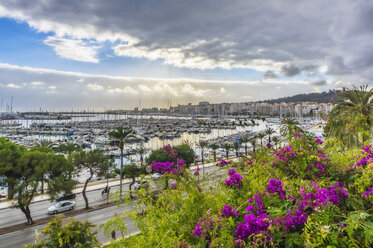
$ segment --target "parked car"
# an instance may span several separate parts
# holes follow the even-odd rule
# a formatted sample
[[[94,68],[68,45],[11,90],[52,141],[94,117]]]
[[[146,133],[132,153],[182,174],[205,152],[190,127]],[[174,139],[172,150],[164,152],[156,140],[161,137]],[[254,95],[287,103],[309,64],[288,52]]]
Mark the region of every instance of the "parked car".
[[[61,212],[72,210],[75,208],[76,204],[74,201],[61,201],[52,206],[48,208],[48,214],[57,214]]]
[[[144,181],[136,181],[133,186],[133,190],[136,191],[140,189],[141,188],[148,188],[149,186],[149,182],[146,180],[142,180]]]
[[[61,201],[74,199],[76,198],[76,194],[74,193],[63,193],[56,197],[56,201],[59,202]]]
[[[158,180],[162,175],[159,173],[156,173],[152,174],[153,181],[154,180]]]
[[[8,194],[7,189],[3,187],[0,187],[0,198],[6,198]]]

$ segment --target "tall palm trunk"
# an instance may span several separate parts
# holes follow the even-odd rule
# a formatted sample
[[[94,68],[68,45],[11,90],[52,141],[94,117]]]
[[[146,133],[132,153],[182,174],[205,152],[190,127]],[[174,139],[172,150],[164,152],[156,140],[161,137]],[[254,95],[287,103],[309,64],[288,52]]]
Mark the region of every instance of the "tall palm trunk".
[[[120,144],[120,148],[121,152],[120,157],[120,197],[122,197],[122,183],[123,173],[122,175],[123,171],[123,151],[124,149],[123,144]]]

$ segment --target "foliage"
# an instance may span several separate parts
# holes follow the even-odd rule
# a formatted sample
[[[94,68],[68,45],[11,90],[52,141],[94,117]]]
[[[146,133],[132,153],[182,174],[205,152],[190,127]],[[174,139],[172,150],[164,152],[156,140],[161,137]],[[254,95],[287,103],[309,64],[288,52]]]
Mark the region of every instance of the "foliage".
[[[14,149],[8,156],[4,156],[8,159],[10,154],[14,160],[11,162],[12,167],[4,170],[5,174],[1,174],[5,177],[4,183],[13,183],[12,189],[15,193],[15,204],[13,207],[18,208],[25,214],[28,224],[33,224],[30,207],[32,200],[36,195],[41,183],[46,182],[48,186],[47,192],[52,201],[60,191],[70,191],[74,185],[74,181],[70,180],[68,176],[73,170],[72,166],[67,161],[64,156],[55,154],[51,152],[44,152],[37,149],[25,150],[9,143],[6,145]],[[14,151],[20,152],[15,158]],[[5,149],[0,151],[7,151]]]
[[[234,163],[223,162],[224,166],[218,166],[208,175],[214,179],[199,184],[195,176],[189,173],[169,174],[176,186],[163,191],[157,195],[142,195],[135,204],[135,210],[130,214],[142,234],[118,241],[116,245],[125,245],[129,247],[351,247],[371,247],[373,243],[373,220],[372,213],[373,193],[372,168],[373,153],[369,146],[363,147],[363,152],[337,150],[320,140],[289,123],[287,145],[276,149],[262,147],[256,151],[255,158],[247,162],[244,158]],[[138,214],[140,208],[142,214]]]
[[[83,197],[85,201],[86,209],[89,209],[89,205],[88,200],[86,193],[86,189],[88,184],[91,180],[94,175],[100,172],[108,171],[115,166],[114,162],[109,156],[104,154],[102,150],[95,149],[88,152],[82,151],[73,153],[69,155],[69,160],[74,167],[75,167],[78,174],[87,171],[89,176],[86,178],[82,192]]]
[[[184,160],[187,166],[190,166],[194,161],[194,152],[190,145],[186,144],[182,144],[174,147],[173,148],[175,152],[178,156],[177,157]],[[172,157],[171,154],[168,154],[164,152],[162,148],[156,150],[155,151],[154,149],[146,160],[148,165],[152,163],[152,161],[159,162],[168,162],[166,161],[173,162],[177,163],[177,159],[176,157]]]
[[[110,132],[109,133],[109,137],[116,140],[120,149],[120,172],[122,172],[123,168],[123,156],[124,149],[125,139],[133,136],[133,131],[132,129],[127,127],[125,128],[121,126],[119,126],[114,130]],[[120,175],[120,195],[122,195],[122,180],[123,176],[121,175]]]
[[[81,150],[81,148],[78,144],[72,143],[68,143],[64,144],[60,144],[57,148],[56,151],[63,154],[68,154],[66,155],[73,153],[73,152],[77,152]]]
[[[131,192],[133,184],[135,183],[136,178],[140,176],[141,175],[146,175],[147,173],[146,169],[147,167],[146,165],[138,166],[135,164],[131,164],[123,167],[123,171],[122,173],[123,177],[127,178],[132,179],[132,181],[129,185],[129,190],[131,198],[132,196],[132,192]],[[115,172],[120,175],[120,169],[115,169]]]
[[[328,114],[328,122],[324,130],[327,137],[331,138],[335,138],[345,143],[345,146],[349,148],[355,146],[361,145],[371,137],[371,132],[373,125],[373,104],[372,99],[373,93],[373,89],[368,90],[368,86],[363,86],[359,87],[354,87],[338,94],[338,99],[336,103],[336,107]]]
[[[91,229],[96,226],[92,224],[86,221],[86,222],[77,221],[71,218],[68,219],[64,226],[62,219],[55,217],[41,232],[42,234],[48,236],[40,241],[37,235],[35,244],[26,245],[27,248],[73,248],[77,247],[86,248],[100,247],[100,245],[96,238],[96,232],[91,231]]]
[[[17,166],[17,161],[22,155],[25,149],[23,147],[19,146],[12,142],[0,136],[0,177],[3,177],[3,180],[0,181],[0,183],[5,184],[8,188],[8,199],[12,199],[14,195],[14,187],[16,183],[17,178],[21,177],[22,172],[18,170],[14,170]]]
[[[152,151],[150,149],[145,147],[142,141],[139,146],[133,149],[132,148],[132,153],[137,154],[140,156],[140,162],[142,165],[144,161],[144,157],[148,152]]]
[[[126,226],[125,227],[125,222],[124,217],[125,219],[125,214],[123,214],[120,216],[119,217],[116,213],[115,216],[107,222],[100,225],[100,228],[103,229],[104,233],[104,234],[107,238],[111,237],[113,231],[116,232],[120,232],[120,233],[123,239],[124,238],[125,232],[128,230]]]

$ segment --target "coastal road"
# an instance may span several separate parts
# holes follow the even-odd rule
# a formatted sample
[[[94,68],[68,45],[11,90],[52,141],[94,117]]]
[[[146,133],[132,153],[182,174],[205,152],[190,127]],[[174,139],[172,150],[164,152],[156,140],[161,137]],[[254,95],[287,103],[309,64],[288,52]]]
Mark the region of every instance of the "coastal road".
[[[95,229],[93,230],[98,232],[97,236],[98,240],[102,243],[106,243],[110,240],[104,236],[103,231],[98,227],[102,224],[106,222],[114,216],[116,212],[119,215],[125,211],[129,211],[134,210],[129,206],[119,208],[115,206],[110,207],[85,213],[80,215],[74,216],[74,219],[83,221],[87,220],[96,225]],[[38,226],[29,228],[5,234],[0,236],[0,248],[8,248],[10,247],[15,248],[19,248],[24,247],[24,244],[29,244],[34,243],[35,239],[35,233],[38,232],[40,238],[44,237],[39,233],[46,225],[40,225]],[[139,231],[130,218],[126,218],[125,221],[128,231],[125,235],[130,235]],[[119,237],[120,233],[117,233],[117,237]]]
[[[26,222],[26,218],[23,212],[19,209],[6,208],[0,210],[0,228],[2,228],[13,225],[25,223]],[[33,220],[44,218],[49,216],[47,213],[47,209],[55,203],[48,200],[41,201],[32,203],[30,207],[31,213]],[[101,195],[102,189],[96,190],[87,192],[87,195],[90,206],[98,205],[106,202],[106,195],[104,196]],[[85,202],[82,193],[77,193],[74,200],[76,203],[76,209],[83,209],[85,206]],[[119,186],[111,187],[111,193],[120,188]],[[123,190],[127,191],[128,187],[128,183],[123,185]],[[106,187],[104,183],[102,187]]]
[[[126,211],[131,211],[133,210],[132,206],[127,206],[119,208],[116,206],[112,206],[106,208],[100,209],[74,216],[73,218],[77,220],[87,220],[96,225],[97,226],[93,229],[98,232],[97,237],[100,242],[105,243],[109,241],[109,239],[105,237],[102,230],[98,227],[113,217],[114,217],[115,213],[120,214]],[[0,236],[0,248],[7,248],[11,247],[15,248],[22,247],[26,244],[33,243],[35,239],[35,232],[39,233],[46,226],[44,224],[9,233]],[[1,215],[0,218],[2,226],[3,224],[4,217],[8,224],[16,224],[11,219],[16,219],[21,223],[25,222],[24,215],[19,209],[8,209],[8,211],[19,211],[9,218],[5,213],[1,213],[2,211],[6,211],[6,208],[0,211]],[[50,201],[44,201],[31,204],[34,209],[33,216],[35,219],[44,217],[46,216],[46,208],[50,205]],[[90,202],[94,205],[92,200],[96,200],[95,205],[107,201],[101,195],[101,190],[97,190],[89,192]],[[130,218],[126,218],[125,221],[128,231],[125,235],[130,235],[139,231]],[[213,175],[220,177],[222,175],[226,174],[226,170],[219,170],[214,166],[205,167],[205,173],[210,173],[214,171],[219,171]],[[77,194],[76,200],[78,208],[84,208],[84,201],[81,194]],[[124,188],[125,192],[128,188],[127,184]],[[202,166],[200,166],[201,170],[200,172],[202,175]],[[38,207],[43,209],[38,211]],[[44,237],[39,235],[39,238]]]
[[[26,218],[23,212],[19,209],[6,208],[4,209],[0,209],[0,228],[4,228],[12,225],[21,224],[26,222]],[[47,209],[55,203],[48,200],[42,200],[44,201],[35,202],[30,205],[31,215],[34,221],[35,220],[43,218],[50,216],[47,213]],[[106,196],[101,196],[102,189],[97,190],[89,191],[88,190],[87,194],[89,205],[92,206],[98,205],[106,202]],[[81,193],[77,193],[74,200],[76,203],[76,209],[82,209],[85,207],[85,203],[83,197]],[[210,164],[205,166],[205,174],[217,169],[216,167]],[[123,191],[127,193],[129,183],[125,183],[123,186]],[[119,186],[111,186],[111,192],[116,192],[114,191],[119,190]],[[200,166],[200,175],[202,175],[202,165],[198,165]],[[103,188],[107,185],[103,183],[102,187]],[[155,187],[155,184],[152,184],[152,187]],[[151,182],[154,180],[150,180]]]

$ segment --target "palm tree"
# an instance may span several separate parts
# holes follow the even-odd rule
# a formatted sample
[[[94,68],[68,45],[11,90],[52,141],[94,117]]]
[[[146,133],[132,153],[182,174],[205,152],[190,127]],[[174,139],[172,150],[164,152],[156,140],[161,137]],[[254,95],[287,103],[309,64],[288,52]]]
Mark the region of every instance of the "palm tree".
[[[205,173],[204,160],[204,150],[208,145],[207,141],[201,140],[200,139],[198,143],[197,144],[197,148],[198,146],[201,150],[201,159],[203,170],[202,168],[203,177]]]
[[[277,146],[280,141],[279,137],[275,136],[272,138],[273,143],[274,141],[275,149],[277,149]]]
[[[299,122],[297,120],[289,118],[286,118],[281,121],[282,126],[280,131],[283,136],[287,136],[292,135],[297,131],[301,130],[301,128],[299,126]]]
[[[140,162],[142,166],[144,161],[144,156],[150,151],[152,150],[150,149],[145,147],[143,142],[141,142],[139,146],[137,148],[133,149],[132,148],[132,153],[137,154],[140,156]]]
[[[223,150],[224,148],[226,152],[226,157],[228,160],[229,156],[229,152],[232,147],[233,146],[229,143],[224,143],[222,146]]]
[[[62,154],[67,154],[67,155],[71,153],[76,151],[80,151],[81,149],[81,148],[78,144],[74,143],[67,143],[65,144],[60,144],[57,149],[57,152],[64,153]]]
[[[272,136],[275,132],[275,130],[270,127],[265,130],[265,134],[268,135],[268,142],[271,143],[271,134]]]
[[[257,137],[256,136],[252,137],[249,141],[249,142],[251,145],[253,150],[253,154],[255,154],[256,150],[257,141]]]
[[[213,143],[209,145],[209,148],[213,151],[214,161],[215,163],[216,159],[216,151],[219,147],[219,145],[215,143]]]
[[[39,151],[50,152],[51,152],[56,144],[56,143],[49,141],[45,140],[41,140],[41,141],[36,142],[34,147],[37,147]]]
[[[359,129],[369,133],[368,136],[365,132],[361,137],[362,139],[361,144],[369,138],[373,124],[373,103],[372,99],[373,93],[373,89],[368,90],[368,86],[353,87],[352,89],[346,90],[338,94],[338,99],[335,108],[330,112],[328,124],[334,126],[326,129],[326,135],[338,138],[344,138],[340,141],[352,142],[357,141],[359,144]]]
[[[241,138],[241,143],[244,144],[245,152],[246,157],[248,154],[247,143],[249,142],[249,138],[246,136],[245,136]]]
[[[109,137],[110,137],[118,141],[118,144],[121,152],[120,157],[120,162],[121,160],[120,167],[120,195],[122,195],[122,182],[123,174],[122,176],[123,166],[123,153],[125,141],[126,138],[132,136],[133,130],[130,128],[123,128],[121,125],[114,130],[109,133]]]
[[[233,147],[234,151],[235,149],[236,157],[239,157],[239,153],[240,145],[238,142],[234,142]]]
[[[197,147],[201,149],[201,161],[203,165],[204,163],[204,150],[208,145],[207,141],[201,140],[199,140],[197,144]]]
[[[263,140],[266,135],[264,132],[261,132],[257,134],[257,138],[260,139],[260,144],[262,148],[263,145]]]

